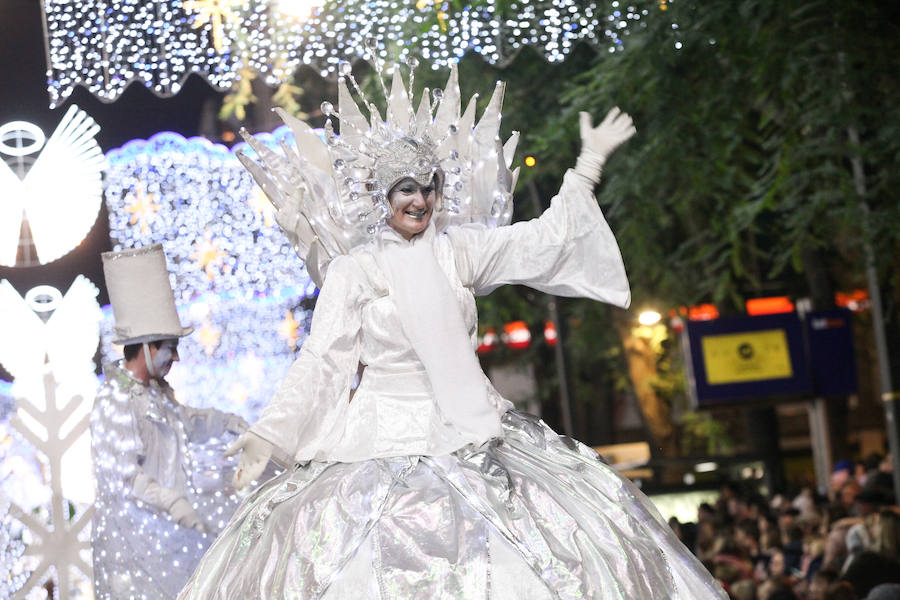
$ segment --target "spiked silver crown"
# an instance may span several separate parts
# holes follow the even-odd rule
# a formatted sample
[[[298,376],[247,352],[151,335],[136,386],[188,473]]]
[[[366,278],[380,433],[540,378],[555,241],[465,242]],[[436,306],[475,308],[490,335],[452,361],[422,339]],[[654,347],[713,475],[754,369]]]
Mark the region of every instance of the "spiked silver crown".
[[[392,212],[386,195],[396,182],[408,176],[425,186],[439,169],[443,174],[442,200],[435,208],[434,222],[439,231],[453,224],[476,222],[495,227],[509,224],[512,212],[512,193],[519,170],[509,171],[518,136],[517,131],[502,145],[499,135],[504,84],[499,81],[480,120],[475,124],[476,94],[461,113],[458,73],[454,64],[445,89],[424,90],[417,110],[413,110],[412,91],[417,58],[409,58],[409,89],[405,86],[399,66],[395,67],[390,92],[384,87],[383,63],[373,55],[373,61],[387,104],[386,118],[382,118],[376,106],[367,99],[351,73],[349,62],[339,66],[338,110],[328,101],[320,105],[327,118],[324,143],[311,127],[282,110],[275,110],[295,134],[296,149],[282,143],[283,156],[244,131],[240,131],[257,156],[256,161],[240,151],[237,155],[277,209],[279,223],[286,232],[311,275],[319,284],[331,259],[369,241]],[[340,134],[334,132],[333,118],[340,119]],[[348,80],[361,101],[354,100],[348,87]]]

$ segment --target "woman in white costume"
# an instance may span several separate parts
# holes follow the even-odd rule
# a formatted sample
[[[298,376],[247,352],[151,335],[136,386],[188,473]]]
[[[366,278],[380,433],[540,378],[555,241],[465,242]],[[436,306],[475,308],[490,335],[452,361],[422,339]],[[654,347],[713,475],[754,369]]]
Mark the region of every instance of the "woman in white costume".
[[[474,296],[514,282],[556,295],[586,297],[627,308],[631,297],[619,249],[592,193],[607,155],[634,133],[630,117],[614,109],[597,128],[582,114],[582,154],[541,218],[509,225],[515,173],[508,170],[515,139],[502,146],[498,136],[503,87],[499,84],[481,120],[474,125],[474,101],[461,113],[456,70],[433,108],[426,92],[417,111],[396,68],[385,119],[363,96],[367,119],[351,96],[346,79],[362,94],[346,67],[339,82],[339,110],[323,102],[323,113],[340,119],[340,136],[327,126],[325,144],[305,124],[282,114],[297,138],[297,151],[285,147],[287,159],[248,137],[263,166],[241,157],[278,210],[278,219],[315,278],[324,278],[309,336],[274,399],[233,449],[242,451],[236,487],[255,478],[275,449],[293,456],[298,465],[261,486],[249,496],[202,561],[179,597],[184,600],[305,598],[666,599],[726,598],[724,591],[673,534],[644,495],[585,446],[556,434],[539,419],[511,410],[481,371],[474,352],[477,326]],[[365,366],[355,395],[349,394],[360,364]]]

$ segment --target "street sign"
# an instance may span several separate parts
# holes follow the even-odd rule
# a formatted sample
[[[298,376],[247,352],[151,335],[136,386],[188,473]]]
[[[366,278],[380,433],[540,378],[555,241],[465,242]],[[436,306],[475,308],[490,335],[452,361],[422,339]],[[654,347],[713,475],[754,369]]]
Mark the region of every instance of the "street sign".
[[[857,393],[857,380],[851,323],[852,313],[844,309],[808,313],[802,321],[795,313],[715,319],[706,321],[687,321],[685,347],[689,389],[700,407],[757,399],[792,398],[803,395],[828,396],[842,396]]]

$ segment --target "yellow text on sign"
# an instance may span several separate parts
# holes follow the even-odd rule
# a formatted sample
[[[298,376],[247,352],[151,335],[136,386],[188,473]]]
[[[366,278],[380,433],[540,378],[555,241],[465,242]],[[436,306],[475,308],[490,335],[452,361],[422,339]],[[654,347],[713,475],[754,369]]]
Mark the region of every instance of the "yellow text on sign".
[[[703,357],[708,384],[712,385],[764,380],[790,377],[793,375],[786,335],[783,329],[773,329],[741,333],[706,336],[701,339]]]

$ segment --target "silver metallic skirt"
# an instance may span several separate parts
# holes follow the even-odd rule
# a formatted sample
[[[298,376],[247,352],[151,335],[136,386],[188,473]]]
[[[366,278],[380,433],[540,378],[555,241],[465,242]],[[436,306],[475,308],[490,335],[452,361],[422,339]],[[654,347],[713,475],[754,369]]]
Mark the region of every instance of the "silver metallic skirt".
[[[539,419],[512,410],[503,417],[503,436],[476,448],[469,446],[449,455],[400,457],[349,463],[310,462],[269,480],[247,498],[206,554],[178,599],[185,600],[255,600],[335,598],[602,599],[681,599],[728,598],[720,586],[674,535],[647,498],[633,484],[602,462],[591,448],[557,435]]]

